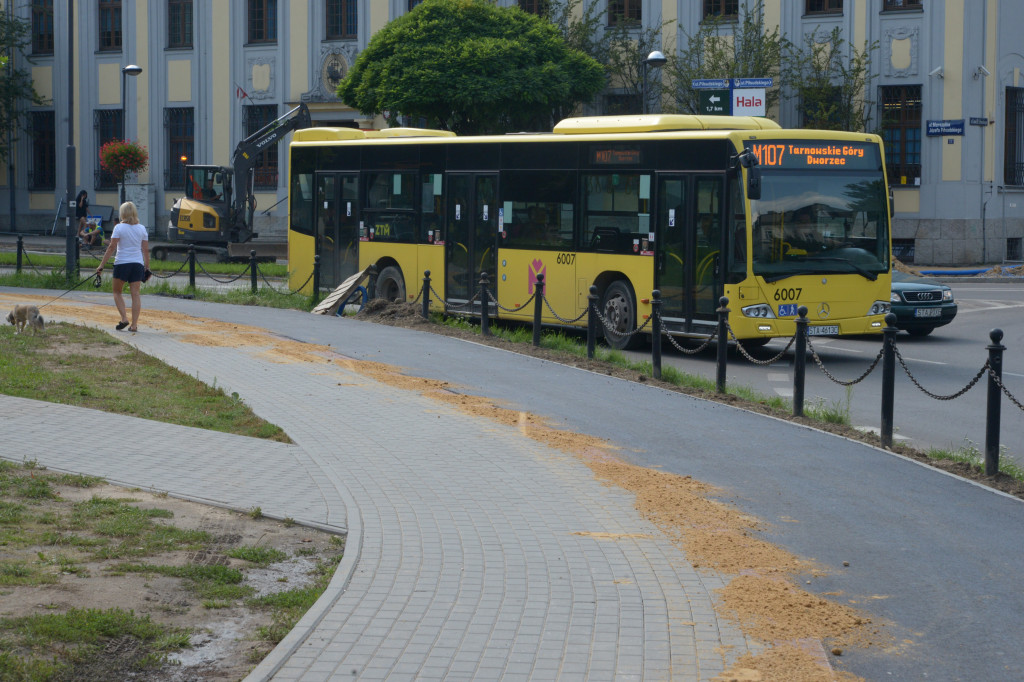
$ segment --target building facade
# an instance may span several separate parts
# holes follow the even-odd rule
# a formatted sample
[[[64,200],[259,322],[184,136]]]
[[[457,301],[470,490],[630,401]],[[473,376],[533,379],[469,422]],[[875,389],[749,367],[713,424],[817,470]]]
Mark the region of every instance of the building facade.
[[[151,153],[149,166],[128,186],[155,241],[165,237],[171,204],[184,193],[184,162],[229,165],[237,141],[304,102],[317,126],[383,127],[383,121],[368,119],[336,99],[334,89],[377,30],[419,4],[418,0],[32,0],[6,4],[4,11],[32,22],[30,60],[15,58],[15,67],[30,70],[37,91],[48,101],[28,111],[28,129],[15,136],[9,165],[0,169],[0,200],[14,208],[0,216],[0,229],[28,232],[50,232],[70,181],[68,167],[73,167],[74,187],[89,190],[93,205],[117,205],[119,191],[113,178],[100,168],[98,150],[105,141],[122,137],[143,143]],[[1015,33],[1024,19],[1024,3],[1010,0],[762,0],[765,22],[796,43],[814,31],[826,33],[836,27],[851,45],[873,44],[869,98],[874,104],[874,126],[886,137],[889,177],[895,205],[894,242],[898,257],[921,264],[966,264],[1021,261],[1024,224],[1024,56]],[[643,27],[663,26],[663,45],[678,45],[711,15],[729,22],[756,4],[754,0],[582,0],[605,14],[603,22],[632,21]],[[287,148],[282,144],[262,154],[256,168],[256,230],[263,239],[284,239],[287,222]],[[784,126],[800,126],[797,102],[785,98],[771,116]],[[534,13],[544,10],[545,0],[498,0]]]

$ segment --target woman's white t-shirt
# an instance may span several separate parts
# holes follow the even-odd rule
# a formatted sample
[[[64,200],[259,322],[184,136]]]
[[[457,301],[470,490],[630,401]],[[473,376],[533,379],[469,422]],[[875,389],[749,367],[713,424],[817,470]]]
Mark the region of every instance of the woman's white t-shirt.
[[[148,240],[148,232],[144,225],[138,224],[130,224],[121,222],[114,226],[110,239],[119,239],[114,261],[115,265],[127,263],[145,263],[142,252],[142,243]]]

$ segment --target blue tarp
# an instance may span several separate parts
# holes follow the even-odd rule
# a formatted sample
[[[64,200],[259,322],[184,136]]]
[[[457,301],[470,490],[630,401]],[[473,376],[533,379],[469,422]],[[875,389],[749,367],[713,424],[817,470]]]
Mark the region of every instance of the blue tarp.
[[[924,275],[943,276],[970,276],[979,275],[991,271],[993,268],[982,268],[984,269],[962,270],[921,270],[920,274]]]

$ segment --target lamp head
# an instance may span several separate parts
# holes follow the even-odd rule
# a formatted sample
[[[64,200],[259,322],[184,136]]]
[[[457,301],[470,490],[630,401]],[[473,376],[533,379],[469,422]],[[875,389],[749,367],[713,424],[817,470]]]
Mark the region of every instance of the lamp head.
[[[128,75],[133,76],[137,76],[142,73],[143,69],[139,65],[130,64],[122,67],[122,73]]]
[[[653,50],[643,62],[643,63],[653,67],[661,67],[667,63],[667,59],[661,51]]]

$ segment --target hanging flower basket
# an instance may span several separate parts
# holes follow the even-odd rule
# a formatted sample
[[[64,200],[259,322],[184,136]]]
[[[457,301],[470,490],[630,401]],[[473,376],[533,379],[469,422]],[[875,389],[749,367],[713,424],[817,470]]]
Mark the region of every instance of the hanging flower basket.
[[[107,142],[102,145],[99,152],[101,167],[113,175],[122,186],[127,173],[137,173],[147,169],[149,157],[146,147],[136,142],[125,140],[114,139]]]

